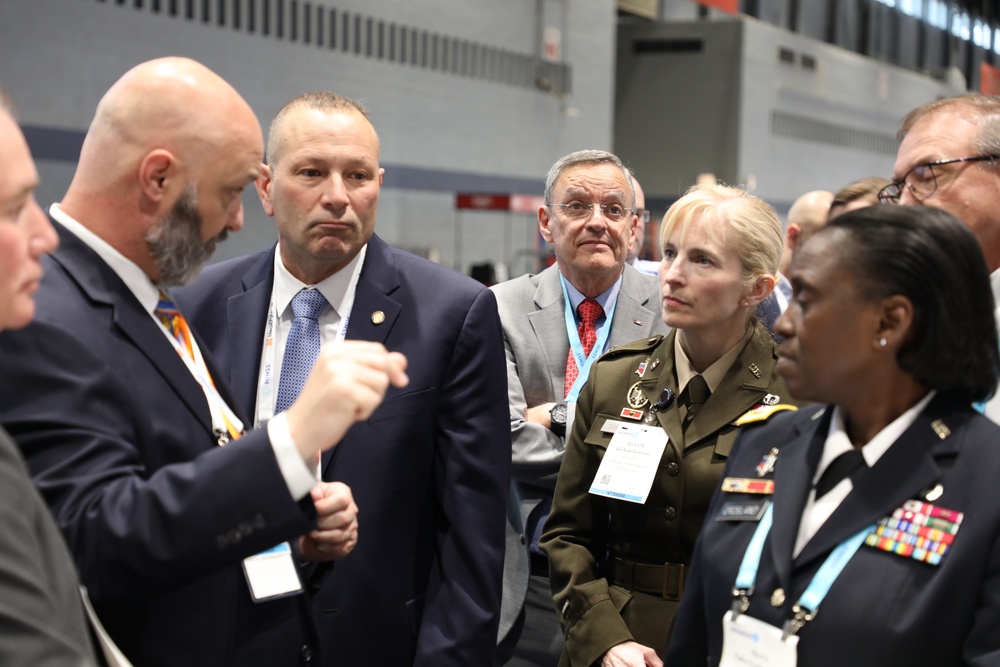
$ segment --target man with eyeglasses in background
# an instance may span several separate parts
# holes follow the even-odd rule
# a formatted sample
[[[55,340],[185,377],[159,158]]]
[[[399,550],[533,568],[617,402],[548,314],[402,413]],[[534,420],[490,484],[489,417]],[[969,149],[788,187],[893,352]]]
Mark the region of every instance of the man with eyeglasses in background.
[[[904,118],[897,137],[900,141],[892,182],[879,192],[879,201],[884,204],[927,205],[948,211],[964,222],[978,239],[990,270],[995,303],[1000,304],[1000,171],[997,163],[1000,158],[1000,96],[971,93],[929,102],[915,108]],[[995,396],[985,405],[985,415],[1000,424],[1000,397]],[[994,313],[1000,323],[1000,307]]]
[[[559,661],[563,640],[548,581],[548,560],[537,544],[549,510],[576,398],[587,377],[591,363],[610,347],[667,331],[660,315],[659,282],[626,264],[626,256],[636,228],[636,198],[629,176],[619,157],[605,151],[587,150],[572,153],[557,161],[547,175],[543,206],[538,209],[539,232],[554,248],[556,263],[537,275],[525,275],[492,288],[496,294],[505,341],[513,459],[511,492],[508,501],[508,531],[497,664],[555,666]]]
[[[639,255],[643,250],[646,232],[646,226],[651,220],[651,211],[645,208],[645,198],[643,189],[630,168],[628,172],[635,192],[635,211],[637,223],[634,236],[628,250],[626,262],[640,272],[649,275],[656,276],[660,262],[656,261],[639,259]]]

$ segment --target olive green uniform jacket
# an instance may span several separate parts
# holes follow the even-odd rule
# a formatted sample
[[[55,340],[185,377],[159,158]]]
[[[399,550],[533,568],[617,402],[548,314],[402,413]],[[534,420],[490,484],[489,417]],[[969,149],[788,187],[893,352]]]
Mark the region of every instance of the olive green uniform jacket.
[[[642,422],[623,416],[623,409],[633,409],[626,398],[634,384],[647,402],[641,409],[644,418],[665,387],[679,395],[674,365],[674,332],[641,340],[611,350],[596,363],[579,398],[576,415],[558,477],[553,506],[541,543],[549,557],[551,590],[567,638],[560,665],[590,667],[612,646],[632,639],[664,655],[694,545],[710,501],[740,428],[734,422],[763,403],[791,403],[784,383],[775,372],[776,344],[760,324],[718,387],[693,418],[685,435],[676,399],[655,417],[669,437],[645,505],[587,493],[613,435],[604,425],[609,420],[637,424]],[[640,379],[637,372],[642,362],[648,362]]]

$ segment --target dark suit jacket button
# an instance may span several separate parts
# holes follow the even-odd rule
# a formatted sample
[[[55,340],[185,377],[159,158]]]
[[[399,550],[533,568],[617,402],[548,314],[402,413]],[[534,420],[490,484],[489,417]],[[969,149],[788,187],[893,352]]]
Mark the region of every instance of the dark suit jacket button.
[[[667,466],[667,473],[671,476],[677,476],[680,471],[679,465],[675,462],[670,462]]]
[[[526,543],[526,539],[524,534],[521,534],[519,537],[520,543],[521,545],[525,545]]]
[[[664,515],[667,520],[673,520],[676,518],[677,512],[674,507],[667,507],[664,512]]]
[[[313,653],[312,648],[309,644],[304,644],[301,649],[300,652],[299,660],[301,664],[307,664],[311,663],[313,658]]]

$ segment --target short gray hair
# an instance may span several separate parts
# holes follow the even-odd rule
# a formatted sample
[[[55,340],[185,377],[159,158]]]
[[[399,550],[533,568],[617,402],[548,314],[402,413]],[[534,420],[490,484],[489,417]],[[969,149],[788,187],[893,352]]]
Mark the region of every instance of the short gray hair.
[[[582,164],[592,165],[601,164],[611,164],[618,168],[622,173],[628,185],[631,196],[631,208],[635,207],[635,191],[629,171],[618,157],[610,152],[599,150],[581,150],[569,154],[559,159],[550,169],[547,176],[544,194],[544,199],[546,204],[552,203],[552,194],[555,184],[567,168]]]

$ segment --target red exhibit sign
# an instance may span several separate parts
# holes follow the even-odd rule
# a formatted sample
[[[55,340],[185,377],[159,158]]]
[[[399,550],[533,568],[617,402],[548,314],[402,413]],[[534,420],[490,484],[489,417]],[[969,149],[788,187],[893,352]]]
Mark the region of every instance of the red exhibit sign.
[[[502,194],[480,194],[458,193],[456,196],[456,209],[491,210],[510,210],[511,199],[510,195]]]
[[[697,3],[706,6],[716,8],[734,15],[739,14],[739,0],[697,0]]]
[[[979,92],[991,95],[996,95],[1000,94],[1000,69],[985,62],[980,62],[980,77]]]

